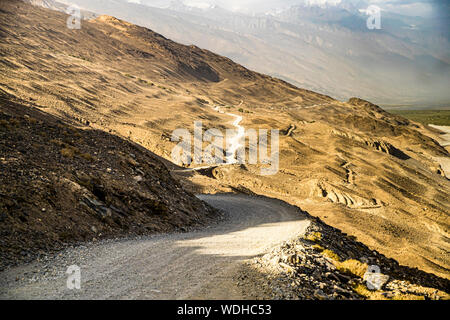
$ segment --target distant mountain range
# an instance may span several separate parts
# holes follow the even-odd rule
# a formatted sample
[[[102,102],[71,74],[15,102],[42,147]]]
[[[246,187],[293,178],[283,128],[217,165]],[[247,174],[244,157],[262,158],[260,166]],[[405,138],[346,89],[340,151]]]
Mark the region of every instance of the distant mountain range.
[[[369,30],[366,25],[367,15],[359,10],[368,7],[368,2],[344,2],[335,6],[310,6],[306,0],[303,5],[296,5],[284,10],[277,9],[268,13],[248,15],[238,12],[232,12],[217,6],[194,7],[185,5],[180,1],[172,1],[163,9],[123,0],[71,0],[62,2],[77,4],[82,8],[100,14],[108,14],[151,29],[181,43],[196,45],[228,57],[253,70],[281,78],[297,86],[326,94],[342,100],[357,95],[381,105],[436,105],[450,103],[450,46],[446,20],[404,16],[382,11],[382,30]],[[149,2],[162,7],[163,2]]]

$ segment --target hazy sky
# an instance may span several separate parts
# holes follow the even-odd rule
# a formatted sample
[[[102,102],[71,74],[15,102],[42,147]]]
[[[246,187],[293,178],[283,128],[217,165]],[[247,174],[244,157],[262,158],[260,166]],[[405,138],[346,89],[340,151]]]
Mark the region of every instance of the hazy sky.
[[[352,3],[360,9],[366,9],[363,7],[372,4],[378,5],[383,10],[407,15],[430,16],[438,12],[442,13],[442,5],[449,9],[447,0],[176,0],[188,5],[203,8],[209,7],[213,5],[218,5],[229,10],[245,12],[263,12],[269,10],[284,8],[294,5],[303,3],[320,6]],[[128,0],[134,2],[161,7],[168,6],[172,0]]]

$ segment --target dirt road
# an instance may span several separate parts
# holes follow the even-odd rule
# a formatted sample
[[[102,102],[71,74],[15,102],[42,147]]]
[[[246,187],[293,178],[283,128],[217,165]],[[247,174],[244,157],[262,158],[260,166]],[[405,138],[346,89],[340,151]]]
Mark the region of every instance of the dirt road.
[[[307,217],[298,209],[280,201],[266,198],[235,195],[204,195],[199,197],[214,206],[224,211],[225,219],[218,224],[202,230],[189,233],[162,235],[142,239],[110,241],[67,250],[55,258],[8,270],[0,274],[0,299],[201,299],[242,299],[232,280],[241,262],[269,251],[272,247],[302,234],[309,224]],[[73,264],[81,268],[81,290],[67,290],[67,268]]]

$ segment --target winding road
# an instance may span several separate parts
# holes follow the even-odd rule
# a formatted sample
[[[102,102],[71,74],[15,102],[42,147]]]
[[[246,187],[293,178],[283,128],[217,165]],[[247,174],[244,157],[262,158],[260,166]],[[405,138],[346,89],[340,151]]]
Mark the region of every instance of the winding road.
[[[244,120],[242,116],[230,113],[226,113],[221,110],[220,106],[216,106],[212,108],[221,114],[225,114],[234,118],[235,120],[231,124],[235,127],[236,133],[231,137],[227,137],[227,143],[226,152],[225,165],[230,164],[234,164],[238,162],[237,157],[237,153],[238,149],[243,147],[243,140],[245,136],[245,128],[239,124]],[[237,107],[239,107],[243,104],[242,100]]]
[[[237,153],[240,148],[245,147],[243,144],[245,143],[245,128],[239,124],[244,120],[242,116],[230,113],[226,113],[222,111],[220,106],[214,106],[213,110],[222,114],[225,114],[234,118],[235,120],[231,123],[235,128],[235,134],[231,137],[227,137],[226,142],[225,158],[223,159],[223,163],[217,163],[213,165],[209,164],[209,165],[191,168],[183,169],[175,169],[171,171],[177,173],[192,172],[196,172],[207,169],[212,169],[220,166],[231,165],[238,163]],[[238,107],[242,105],[243,101],[242,100]]]
[[[0,299],[242,299],[240,293],[233,281],[242,262],[253,257],[264,254],[277,245],[304,234],[309,222],[307,216],[299,209],[276,199],[228,194],[224,195],[201,195],[197,197],[224,211],[224,220],[214,225],[194,232],[169,234],[131,240],[107,241],[66,250],[59,255],[48,260],[10,269],[0,274]],[[67,268],[73,264],[81,268],[81,290],[67,290]]]

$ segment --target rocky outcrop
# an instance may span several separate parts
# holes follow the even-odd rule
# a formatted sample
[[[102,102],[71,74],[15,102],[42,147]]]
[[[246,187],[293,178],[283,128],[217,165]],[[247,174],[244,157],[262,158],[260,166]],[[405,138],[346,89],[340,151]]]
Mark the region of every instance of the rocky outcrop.
[[[264,256],[253,260],[244,268],[238,282],[245,293],[246,286],[255,281],[262,293],[261,299],[342,300],[435,300],[449,299],[450,281],[422,271],[402,266],[393,259],[389,259],[338,230],[322,223],[319,219],[315,219],[311,224],[304,237],[283,244]]]

